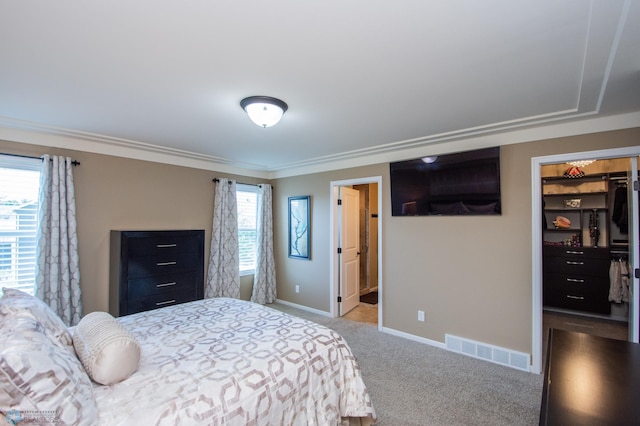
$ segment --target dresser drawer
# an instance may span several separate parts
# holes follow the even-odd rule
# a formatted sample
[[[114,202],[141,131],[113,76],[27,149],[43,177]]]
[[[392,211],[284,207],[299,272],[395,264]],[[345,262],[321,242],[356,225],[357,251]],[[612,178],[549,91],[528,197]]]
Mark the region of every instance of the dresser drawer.
[[[155,275],[161,275],[172,274],[191,271],[199,267],[199,257],[192,253],[176,253],[176,254],[160,256],[152,256],[129,258],[127,262],[128,278],[137,278]]]
[[[183,253],[197,253],[199,249],[202,249],[199,244],[197,237],[190,235],[176,235],[169,234],[165,235],[152,237],[129,237],[128,246],[128,257],[132,258],[148,256],[171,257]]]
[[[154,295],[165,294],[175,292],[188,292],[196,286],[203,284],[197,282],[198,273],[194,272],[160,275],[128,280],[128,299],[135,299]]]
[[[182,293],[176,292],[145,297],[140,299],[132,299],[127,301],[128,309],[129,313],[133,313],[150,310],[173,305],[189,302],[197,299],[194,291],[189,293],[185,292]]]
[[[609,271],[610,261],[606,258],[586,258],[577,256],[565,257],[557,257],[545,256],[543,262],[543,270],[546,274],[552,272],[579,275],[591,275],[604,278],[609,277]]]
[[[573,309],[604,314],[610,314],[610,304],[608,300],[608,281],[598,277],[560,274],[545,274],[544,279],[544,304],[548,306],[553,306],[568,309]]]
[[[544,274],[544,291],[556,291],[565,292],[577,295],[592,295],[602,297],[608,300],[608,295],[609,285],[608,281],[599,277],[564,274]]]
[[[548,245],[543,248],[544,257],[565,257],[577,259],[602,259],[607,260],[609,256],[608,250],[604,248],[581,247],[555,246]]]

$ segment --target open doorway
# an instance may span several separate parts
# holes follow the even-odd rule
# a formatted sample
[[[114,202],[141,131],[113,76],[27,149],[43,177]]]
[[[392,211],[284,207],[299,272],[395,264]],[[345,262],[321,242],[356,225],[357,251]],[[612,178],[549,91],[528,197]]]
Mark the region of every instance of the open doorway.
[[[358,215],[359,240],[358,245],[359,258],[358,269],[357,296],[376,293],[378,299],[362,302],[356,301],[356,308],[347,313],[346,318],[358,321],[377,323],[378,329],[382,329],[382,310],[383,292],[381,266],[382,239],[381,222],[381,176],[331,182],[331,241],[330,245],[331,249],[330,266],[332,280],[330,286],[331,312],[334,317],[342,315],[343,292],[345,289],[341,280],[344,276],[341,272],[341,245],[340,241],[343,223],[342,209],[339,204],[341,188],[348,188],[359,193],[358,206],[354,214]]]
[[[353,185],[353,189],[360,193],[358,210],[360,229],[359,235],[360,247],[361,252],[359,266],[360,271],[359,290],[359,294],[365,302],[374,305],[378,303],[377,297],[378,283],[377,254],[378,256],[377,233],[378,218],[377,199],[377,183],[365,184]]]
[[[587,327],[599,327],[598,320],[620,320],[623,315],[628,322],[628,340],[638,342],[638,279],[629,276],[630,299],[627,306],[609,303],[609,264],[617,253],[621,253],[623,245],[619,233],[610,222],[612,205],[610,198],[618,177],[624,176],[630,186],[637,180],[637,158],[640,153],[640,147],[634,147],[532,158],[532,234],[533,278],[532,371],[541,373],[544,356],[543,345],[545,340],[543,319],[548,311],[561,316],[568,315],[572,326],[585,328],[584,332],[594,332]],[[638,201],[636,192],[629,195],[628,221],[630,225],[624,246],[630,272],[638,265]],[[571,167],[566,162],[580,160],[594,160],[602,161],[601,167],[592,169],[598,172],[585,176],[566,177],[552,169],[569,171]],[[591,291],[599,288],[597,298],[592,294],[578,294],[587,288]],[[564,259],[564,256],[584,257],[584,259]],[[578,272],[581,267],[590,272]],[[582,173],[579,167],[574,173]],[[566,267],[577,270],[565,271]],[[620,330],[609,331],[620,334]],[[625,164],[620,171],[620,163]]]

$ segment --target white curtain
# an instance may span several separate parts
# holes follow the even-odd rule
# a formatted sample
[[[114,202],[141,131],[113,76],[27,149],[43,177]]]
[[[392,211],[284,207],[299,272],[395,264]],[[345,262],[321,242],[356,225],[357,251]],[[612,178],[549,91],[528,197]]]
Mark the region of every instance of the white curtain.
[[[80,321],[82,313],[78,248],[77,239],[75,199],[71,158],[45,155],[43,159],[39,197],[37,247],[37,263],[35,289],[36,296],[45,301],[60,317],[67,324],[71,326],[76,325]]]
[[[238,234],[236,188],[236,182],[225,178],[220,178],[216,184],[215,193],[211,243],[205,298],[220,297],[240,298],[240,290]]]
[[[257,236],[256,263],[252,296],[251,301],[262,304],[275,302],[276,298],[276,278],[274,257],[273,250],[273,230],[272,207],[272,189],[270,185],[266,184],[259,185],[257,200]]]

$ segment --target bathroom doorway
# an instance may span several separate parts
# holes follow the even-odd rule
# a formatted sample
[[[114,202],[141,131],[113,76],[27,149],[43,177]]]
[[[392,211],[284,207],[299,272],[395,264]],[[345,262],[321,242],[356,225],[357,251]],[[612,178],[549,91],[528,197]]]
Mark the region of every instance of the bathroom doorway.
[[[359,282],[359,292],[361,297],[370,296],[376,293],[378,297],[368,302],[360,302],[357,307],[345,315],[345,318],[362,322],[377,323],[378,329],[382,330],[382,315],[383,293],[381,265],[381,249],[382,244],[381,219],[381,176],[331,182],[332,212],[331,217],[332,241],[330,245],[331,249],[331,260],[330,265],[332,281],[330,290],[331,304],[331,311],[334,316],[339,316],[341,311],[340,306],[341,301],[339,248],[340,222],[340,211],[339,196],[341,187],[347,187],[357,190],[360,194],[360,205],[358,211],[360,231],[360,258],[359,269],[361,278]]]

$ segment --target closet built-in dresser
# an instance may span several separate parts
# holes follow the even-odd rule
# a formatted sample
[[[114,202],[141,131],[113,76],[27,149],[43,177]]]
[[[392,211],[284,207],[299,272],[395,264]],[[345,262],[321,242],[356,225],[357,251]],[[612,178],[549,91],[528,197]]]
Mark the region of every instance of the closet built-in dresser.
[[[110,241],[110,274],[109,311],[114,316],[122,316],[163,307],[202,299],[204,287],[204,230],[130,231],[112,230]]]
[[[543,252],[544,286],[544,305],[603,314],[610,314],[611,308],[608,298],[609,290],[609,250],[604,248],[557,246],[545,246]]]
[[[545,308],[568,310],[573,313],[611,315],[611,304],[608,298],[610,283],[609,277],[610,259],[610,213],[608,196],[610,176],[604,173],[573,178],[562,176],[549,177],[542,180],[543,200],[543,300]]]

